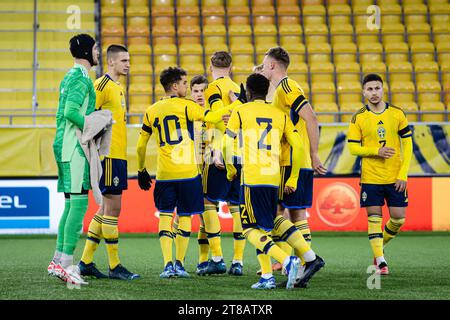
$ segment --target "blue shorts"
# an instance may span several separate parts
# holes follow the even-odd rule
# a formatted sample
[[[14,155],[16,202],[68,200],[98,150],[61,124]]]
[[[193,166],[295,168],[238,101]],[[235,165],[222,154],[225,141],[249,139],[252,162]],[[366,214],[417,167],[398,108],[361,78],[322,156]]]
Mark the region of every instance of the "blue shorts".
[[[205,198],[212,202],[225,201],[235,205],[239,204],[240,181],[241,179],[241,164],[237,164],[237,159],[235,159],[234,164],[237,170],[237,177],[232,181],[227,180],[227,171],[218,169],[214,164],[205,164],[203,172],[203,190]]]
[[[385,199],[389,207],[408,207],[408,200],[407,189],[403,192],[399,192],[395,190],[395,184],[361,184],[360,205],[361,207],[378,206],[383,206],[385,203]]]
[[[263,187],[242,185],[240,189],[240,215],[243,229],[252,228],[259,228],[270,232],[274,227],[274,220],[277,213],[278,187]]]
[[[100,180],[99,187],[102,194],[121,195],[123,190],[126,190],[128,185],[127,168],[127,161],[125,160],[105,157],[101,163],[103,171],[103,173]]]
[[[171,213],[177,208],[177,214],[181,216],[187,216],[195,214],[200,214],[204,212],[204,205],[202,189],[202,181],[200,175],[192,179],[172,181],[157,180],[155,184],[154,195],[155,206],[160,212]]]
[[[300,169],[299,178],[297,184],[297,188],[295,192],[290,194],[285,194],[284,189],[286,181],[289,179],[291,172],[292,166],[282,166],[281,169],[281,183],[279,191],[279,204],[285,208],[292,209],[303,209],[312,207],[313,189],[313,181],[314,171],[311,169],[306,169],[304,168]]]

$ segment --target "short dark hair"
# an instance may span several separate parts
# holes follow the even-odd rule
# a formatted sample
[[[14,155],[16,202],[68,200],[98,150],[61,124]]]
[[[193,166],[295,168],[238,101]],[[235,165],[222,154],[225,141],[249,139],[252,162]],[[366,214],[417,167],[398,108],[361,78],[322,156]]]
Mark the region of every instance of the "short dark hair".
[[[268,50],[265,54],[265,55],[270,57],[274,59],[278,62],[280,63],[287,69],[290,63],[290,60],[288,52],[283,48],[278,46],[279,47],[273,47]]]
[[[185,70],[181,68],[177,67],[170,67],[163,70],[160,75],[160,82],[166,92],[171,90],[171,86],[175,83],[176,83],[181,80],[182,76],[186,76],[187,74]]]
[[[370,74],[366,74],[368,75],[364,76],[362,85],[364,86],[367,82],[376,81],[380,81],[383,85],[383,81],[380,75],[372,73]]]
[[[202,75],[197,75],[193,77],[190,82],[190,88],[191,90],[193,86],[197,84],[203,84],[208,85],[208,81],[206,77]]]
[[[113,45],[108,46],[107,51],[107,58],[110,58],[111,54],[113,54],[121,52],[128,52],[127,48],[125,46],[116,44],[111,44]]]
[[[247,77],[246,82],[246,90],[254,97],[264,97],[264,99],[267,95],[270,84],[269,80],[264,76],[262,74],[254,73]]]
[[[214,67],[221,68],[227,68],[231,66],[232,60],[231,54],[225,51],[216,51],[211,57],[211,63]]]

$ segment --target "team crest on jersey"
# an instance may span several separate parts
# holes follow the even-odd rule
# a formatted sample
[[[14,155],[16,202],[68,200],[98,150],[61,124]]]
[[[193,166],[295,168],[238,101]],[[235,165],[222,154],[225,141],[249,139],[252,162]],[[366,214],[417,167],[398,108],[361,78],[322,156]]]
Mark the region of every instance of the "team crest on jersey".
[[[118,186],[120,181],[118,177],[119,176],[115,176],[113,180],[113,183],[116,188]]]
[[[384,127],[378,127],[377,132],[378,135],[380,139],[385,139],[385,137],[386,131]]]
[[[367,198],[367,193],[365,192],[362,193],[362,198],[363,202],[365,202]]]

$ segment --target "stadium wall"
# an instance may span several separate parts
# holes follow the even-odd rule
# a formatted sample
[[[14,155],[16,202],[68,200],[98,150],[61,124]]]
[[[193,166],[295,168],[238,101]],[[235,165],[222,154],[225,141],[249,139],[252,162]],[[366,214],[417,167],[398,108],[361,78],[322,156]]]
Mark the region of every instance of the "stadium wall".
[[[0,233],[9,234],[44,233],[56,234],[58,222],[64,206],[64,195],[56,192],[56,179],[49,179],[31,180],[17,179],[15,180],[0,180]],[[327,178],[315,178],[313,207],[308,210],[311,229],[315,231],[367,231],[367,220],[365,210],[359,207],[359,179],[354,177],[339,177]],[[450,231],[450,209],[445,200],[450,189],[450,177],[411,177],[408,182],[409,205],[406,222],[402,230],[407,231]],[[119,222],[119,230],[123,233],[153,233],[158,232],[158,212],[154,206],[153,195],[153,188],[149,191],[145,192],[139,189],[136,179],[129,179],[129,188],[123,195],[122,213]],[[232,232],[232,219],[226,204],[221,204],[219,214],[223,232]],[[98,208],[90,192],[89,207],[84,222],[84,232],[86,232],[90,221]],[[198,231],[198,216],[193,219],[193,232]],[[385,220],[389,219],[386,209],[383,215]]]

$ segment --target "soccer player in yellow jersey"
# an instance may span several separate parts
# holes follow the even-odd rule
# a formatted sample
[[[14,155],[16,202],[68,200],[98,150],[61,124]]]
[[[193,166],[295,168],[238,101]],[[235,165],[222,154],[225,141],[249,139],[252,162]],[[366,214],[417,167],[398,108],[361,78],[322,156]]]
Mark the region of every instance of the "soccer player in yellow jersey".
[[[204,210],[202,182],[195,152],[194,141],[194,121],[203,121],[215,123],[221,121],[223,115],[231,111],[227,108],[222,108],[214,112],[206,111],[192,100],[185,99],[188,85],[185,71],[178,67],[162,70],[160,81],[166,93],[166,97],[150,106],[146,111],[137,146],[138,170],[138,181],[141,189],[148,190],[151,185],[151,179],[145,168],[145,157],[147,144],[151,135],[155,134],[158,148],[156,180],[154,192],[155,207],[160,211],[159,224],[159,235],[164,261],[164,269],[160,276],[162,278],[177,277],[189,277],[183,264],[187,249],[191,230],[191,215],[196,214],[202,214]],[[175,238],[176,246],[176,256],[175,265],[172,261],[172,217],[176,207],[179,218],[178,230]]]
[[[103,197],[103,204],[91,221],[83,254],[79,266],[82,275],[103,278],[107,277],[98,270],[93,262],[93,257],[101,239],[105,239],[109,262],[109,278],[129,280],[140,278],[139,275],[131,272],[121,265],[118,253],[118,220],[121,209],[122,192],[127,189],[127,142],[125,97],[123,88],[119,82],[120,77],[128,74],[130,67],[130,57],[127,49],[120,45],[110,45],[107,50],[108,73],[96,80],[94,84],[96,95],[96,109],[110,110],[113,116],[112,137],[109,154],[102,161],[103,173],[100,182],[100,187]]]
[[[236,179],[237,172],[230,154],[233,147],[233,141],[239,137],[242,141],[242,165],[240,195],[240,216],[245,236],[257,249],[258,258],[263,272],[260,280],[251,287],[257,289],[270,289],[275,288],[275,283],[270,262],[270,256],[283,264],[287,271],[288,277],[286,288],[293,288],[296,280],[300,260],[294,256],[290,256],[280,248],[274,244],[269,233],[279,221],[275,219],[277,211],[278,195],[278,189],[280,185],[280,163],[281,141],[285,139],[293,147],[292,156],[292,163],[293,169],[284,186],[285,191],[288,195],[296,190],[303,149],[299,136],[288,116],[280,110],[275,109],[264,100],[268,92],[269,82],[267,78],[260,74],[252,74],[247,79],[246,84],[247,98],[249,102],[235,108],[228,122],[223,144],[228,180]],[[301,233],[291,224],[286,236],[292,241],[305,241]],[[314,252],[307,245],[301,255],[312,257],[317,260]]]
[[[245,246],[245,238],[242,234],[242,228],[239,216],[239,178],[231,182],[226,179],[226,169],[223,163],[221,151],[221,143],[222,137],[225,131],[225,123],[223,121],[208,128],[208,132],[213,132],[210,144],[207,149],[203,174],[203,184],[205,200],[205,213],[203,214],[207,236],[212,254],[211,258],[200,274],[218,274],[226,272],[226,266],[223,257],[220,239],[220,223],[217,212],[217,206],[219,201],[227,201],[233,220],[234,252],[231,266],[229,270],[229,274],[239,276],[243,274],[243,258]],[[206,109],[215,110],[224,106],[230,105],[233,101],[229,98],[229,92],[232,91],[237,94],[240,90],[239,86],[230,79],[232,59],[229,53],[223,51],[219,51],[212,54],[210,69],[214,81],[209,84],[205,91]],[[240,169],[240,162],[238,154],[235,154],[235,163],[239,175]]]
[[[289,115],[300,135],[302,143],[304,144],[305,154],[302,158],[302,162],[296,192],[289,194],[283,194],[283,186],[292,169],[291,160],[291,147],[286,143],[282,143],[281,166],[281,172],[282,178],[279,199],[278,216],[282,217],[286,207],[289,212],[290,219],[294,224],[302,233],[306,241],[311,245],[311,234],[307,219],[306,209],[312,207],[313,179],[314,172],[322,175],[326,173],[326,169],[322,164],[318,156],[319,131],[317,118],[311,106],[298,83],[291,79],[287,75],[287,71],[290,61],[289,55],[287,51],[280,47],[273,47],[267,51],[263,60],[263,73],[276,88],[272,102],[272,105]],[[283,231],[275,228],[275,235],[283,239]],[[306,267],[303,260],[302,266],[299,270],[299,278]],[[289,246],[283,246],[283,249],[290,252]]]
[[[209,244],[206,233],[202,215],[199,215],[200,225],[198,234],[199,256],[199,260],[196,271],[198,275],[208,264],[209,248]],[[205,143],[206,125],[204,121],[196,121],[194,124],[194,138],[197,160],[200,169],[203,169],[203,160]],[[199,105],[203,107],[205,106],[205,101],[204,92],[208,84],[208,81],[206,77],[202,75],[197,75],[192,78],[190,82],[191,98]],[[178,227],[178,216],[176,216],[173,223],[173,233],[176,234]]]
[[[412,155],[412,133],[410,129],[404,112],[399,108],[383,101],[383,80],[378,74],[367,74],[363,80],[363,94],[368,103],[353,115],[348,132],[348,140],[350,152],[354,155],[362,157],[361,176],[361,195],[360,199],[361,207],[366,207],[368,218],[368,235],[377,268],[377,273],[384,275],[389,273],[388,266],[384,256],[384,246],[397,235],[405,221],[406,208],[408,204],[407,189],[407,176]],[[390,217],[382,233],[382,208],[386,200],[389,211]]]

